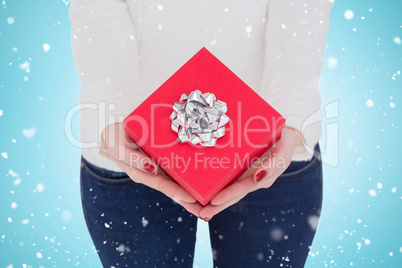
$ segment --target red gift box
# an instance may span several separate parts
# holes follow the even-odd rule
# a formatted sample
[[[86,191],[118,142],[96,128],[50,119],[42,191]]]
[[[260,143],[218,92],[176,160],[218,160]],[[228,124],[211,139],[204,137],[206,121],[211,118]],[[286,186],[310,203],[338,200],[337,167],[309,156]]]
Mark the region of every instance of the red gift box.
[[[203,48],[197,53],[141,104],[124,120],[123,125],[126,133],[174,179],[203,205],[207,205],[212,198],[223,188],[237,179],[246,171],[253,161],[260,157],[272,144],[280,138],[282,129],[285,125],[285,119],[220,61],[205,48]],[[173,110],[173,105],[180,100],[182,94],[189,94],[197,89],[204,93],[210,92],[215,95],[216,99],[226,103],[227,107],[226,115],[230,118],[225,127],[225,135],[217,139],[215,147],[205,147],[187,142],[182,143],[177,140],[179,134],[172,130],[170,116]]]

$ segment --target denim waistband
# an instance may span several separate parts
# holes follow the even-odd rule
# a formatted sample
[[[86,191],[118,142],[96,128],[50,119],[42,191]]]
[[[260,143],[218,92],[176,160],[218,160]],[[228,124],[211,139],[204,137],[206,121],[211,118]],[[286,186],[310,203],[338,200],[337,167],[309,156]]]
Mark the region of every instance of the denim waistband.
[[[108,170],[97,166],[93,164],[88,161],[83,157],[81,157],[82,165],[84,165],[94,173],[97,175],[104,177],[114,178],[119,177],[126,176],[128,175],[124,172],[120,172]]]
[[[316,161],[318,156],[319,158],[321,153],[319,144],[317,143],[315,147],[314,146],[314,151],[312,159],[303,161],[292,161],[291,163],[284,173],[290,173],[298,170],[305,167],[306,165],[307,164],[313,161]]]

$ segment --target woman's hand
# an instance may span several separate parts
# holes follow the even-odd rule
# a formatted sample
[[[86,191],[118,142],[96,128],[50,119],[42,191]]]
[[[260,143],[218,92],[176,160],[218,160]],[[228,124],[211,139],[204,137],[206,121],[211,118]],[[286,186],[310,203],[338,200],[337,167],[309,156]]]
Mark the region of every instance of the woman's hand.
[[[158,166],[125,132],[121,123],[110,125],[103,130],[101,149],[102,154],[112,159],[134,182],[143,184],[148,186],[163,193],[182,206],[189,212],[198,217],[202,207],[195,198],[191,196],[188,192],[167,175],[163,170],[158,168]]]
[[[281,138],[256,162],[235,182],[222,190],[211,200],[210,204],[203,208],[200,213],[201,219],[208,222],[212,217],[228,207],[236,203],[249,193],[262,188],[267,188],[271,186],[280,175],[284,172],[291,162],[292,156],[296,146],[302,142],[302,135],[298,130],[285,127],[282,132]]]

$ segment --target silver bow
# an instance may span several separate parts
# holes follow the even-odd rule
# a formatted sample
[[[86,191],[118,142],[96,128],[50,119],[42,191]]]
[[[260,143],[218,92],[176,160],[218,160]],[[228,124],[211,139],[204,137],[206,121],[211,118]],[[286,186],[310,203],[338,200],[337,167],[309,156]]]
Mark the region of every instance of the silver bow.
[[[182,94],[180,101],[174,104],[173,108],[174,110],[169,118],[172,122],[171,129],[179,134],[177,140],[181,142],[190,142],[193,144],[199,144],[206,147],[214,147],[217,139],[225,135],[225,129],[224,125],[229,122],[229,117],[225,114],[227,111],[226,103],[216,99],[215,95],[211,93],[206,93],[202,94],[200,90],[195,90],[190,93],[190,95]]]

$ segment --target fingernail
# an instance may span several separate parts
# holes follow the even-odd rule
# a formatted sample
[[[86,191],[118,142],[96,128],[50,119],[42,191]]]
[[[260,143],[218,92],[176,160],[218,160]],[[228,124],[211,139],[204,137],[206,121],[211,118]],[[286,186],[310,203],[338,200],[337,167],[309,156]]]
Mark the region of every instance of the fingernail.
[[[266,177],[267,173],[267,171],[265,170],[261,170],[256,176],[256,182],[258,182],[262,180],[262,179]]]
[[[143,166],[144,170],[152,175],[155,175],[155,168],[152,164],[148,163],[145,163]]]

